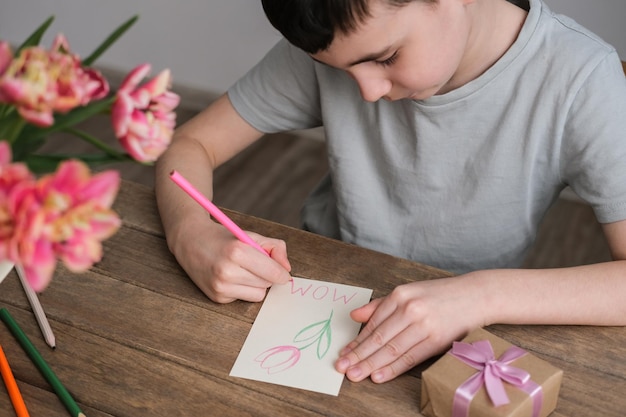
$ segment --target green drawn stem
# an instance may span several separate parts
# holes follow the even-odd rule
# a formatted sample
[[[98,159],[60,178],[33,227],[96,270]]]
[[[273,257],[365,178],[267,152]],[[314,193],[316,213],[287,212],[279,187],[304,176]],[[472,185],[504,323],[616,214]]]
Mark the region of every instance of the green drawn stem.
[[[316,352],[318,359],[322,359],[327,353],[330,348],[332,340],[331,321],[334,311],[331,311],[329,318],[325,320],[308,325],[297,333],[293,340],[295,342],[306,342],[311,341],[310,343],[298,349],[302,350],[305,349],[314,344],[317,343],[317,347]],[[305,337],[312,329],[314,329],[321,326],[320,330],[309,336]]]

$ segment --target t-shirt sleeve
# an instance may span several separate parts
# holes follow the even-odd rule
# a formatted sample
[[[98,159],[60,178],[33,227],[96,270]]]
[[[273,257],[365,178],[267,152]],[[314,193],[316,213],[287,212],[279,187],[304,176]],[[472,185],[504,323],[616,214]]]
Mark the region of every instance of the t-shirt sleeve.
[[[578,195],[592,206],[599,222],[608,223],[626,219],[626,80],[618,55],[614,52],[609,54],[593,68],[575,93],[564,130],[561,153],[563,162],[561,170],[564,179]]]
[[[249,71],[228,90],[229,99],[237,112],[249,123],[258,130],[265,133],[272,133],[282,131],[313,128],[321,125],[321,117],[319,91],[314,62],[311,57],[282,39],[270,50],[262,60]]]

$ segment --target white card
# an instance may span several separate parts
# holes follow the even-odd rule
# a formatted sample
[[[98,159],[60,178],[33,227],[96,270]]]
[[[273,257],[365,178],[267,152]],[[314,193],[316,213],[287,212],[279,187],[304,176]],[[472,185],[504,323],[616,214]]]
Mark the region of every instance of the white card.
[[[0,283],[8,276],[9,272],[13,269],[14,265],[12,262],[4,260],[3,260],[1,261],[0,262]]]
[[[344,375],[335,370],[334,363],[338,358],[340,350],[356,337],[361,325],[350,318],[350,311],[369,303],[373,290],[358,287],[294,277],[292,282],[282,285],[274,285],[270,290],[229,375],[334,395],[338,395]]]

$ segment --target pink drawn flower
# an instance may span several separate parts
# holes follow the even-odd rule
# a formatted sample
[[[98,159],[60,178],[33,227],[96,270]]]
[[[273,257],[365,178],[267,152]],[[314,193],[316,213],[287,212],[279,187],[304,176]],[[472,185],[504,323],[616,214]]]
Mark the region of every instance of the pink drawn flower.
[[[128,74],[117,93],[115,102],[112,109],[111,117],[116,136],[129,154],[136,160],[142,162],[155,162],[170,144],[176,120],[174,109],[179,103],[179,96],[168,90],[171,82],[171,76],[169,70],[165,70],[139,87],[140,82],[150,71],[150,64],[142,64]]]
[[[63,35],[57,35],[50,50],[46,50],[38,46],[25,48],[13,58],[7,43],[0,44],[0,101],[15,106],[20,115],[28,122],[42,127],[51,126],[54,122],[53,112],[64,113],[76,107],[104,97],[109,92],[109,85],[99,72],[90,68],[82,67],[79,57],[71,53],[67,41]]]
[[[266,369],[268,374],[271,374],[281,372],[294,366],[299,361],[301,354],[300,349],[295,346],[287,345],[282,346],[278,346],[268,349],[260,354],[255,359],[255,361],[260,363],[261,368]]]
[[[255,358],[255,361],[261,363],[261,368],[266,369],[269,374],[281,372],[293,367],[299,360],[301,355],[301,351],[315,344],[317,345],[316,350],[316,357],[321,360],[329,350],[331,343],[331,322],[334,311],[332,311],[327,319],[308,325],[297,333],[293,340],[294,343],[302,343],[307,345],[300,347],[292,345],[282,345],[273,347],[264,351]]]

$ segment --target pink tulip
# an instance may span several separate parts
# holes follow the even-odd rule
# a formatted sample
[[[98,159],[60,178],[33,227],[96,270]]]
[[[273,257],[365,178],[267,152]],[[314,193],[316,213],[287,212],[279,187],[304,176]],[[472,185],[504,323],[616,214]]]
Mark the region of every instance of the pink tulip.
[[[12,239],[15,230],[14,225],[14,218],[11,205],[12,197],[21,189],[35,183],[35,179],[24,163],[11,163],[11,149],[7,141],[1,141],[0,144],[0,259],[11,259],[10,254],[16,252],[12,247]]]
[[[12,54],[10,46],[8,42],[2,41],[0,44],[0,76],[5,72],[10,63],[12,59]]]
[[[12,159],[12,153],[10,145],[7,141],[0,141],[0,195],[4,195],[8,194],[13,186],[23,181],[30,181],[34,180],[34,177],[25,164],[21,163],[11,163]]]
[[[117,93],[117,97],[112,109],[112,122],[116,136],[126,150],[136,161],[149,163],[156,161],[170,144],[176,120],[175,108],[179,102],[179,96],[168,90],[171,82],[170,70],[165,70],[141,86],[138,85],[150,71],[150,64],[142,64],[128,74]]]
[[[58,35],[49,51],[37,46],[24,49],[15,57],[7,63],[7,58],[11,56],[10,50],[5,46],[0,45],[0,101],[14,105],[22,117],[29,122],[39,126],[50,126],[54,123],[53,112],[64,113],[76,107],[104,97],[108,94],[109,88],[107,81],[99,72],[89,68],[83,68],[78,56],[71,54],[67,41],[63,35]]]
[[[110,208],[118,191],[120,182],[119,173],[115,171],[106,171],[92,176],[87,166],[80,161],[72,160],[63,162],[55,173],[36,180],[23,164],[10,163],[10,150],[5,142],[0,142],[0,258],[22,265],[29,283],[35,291],[42,291],[49,283],[55,270],[57,257],[73,272],[84,272],[102,257],[102,241],[113,235],[121,225],[119,217]]]

